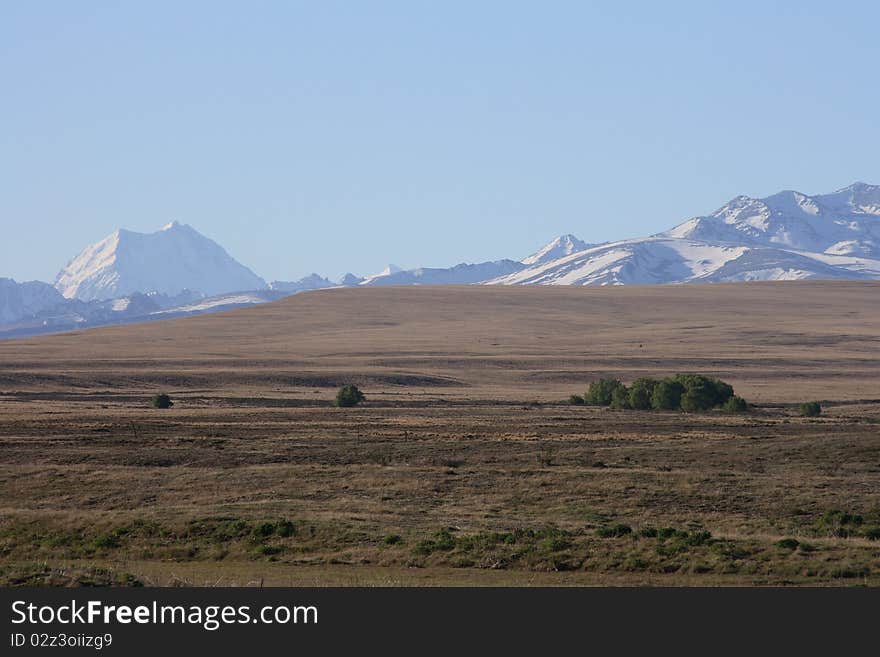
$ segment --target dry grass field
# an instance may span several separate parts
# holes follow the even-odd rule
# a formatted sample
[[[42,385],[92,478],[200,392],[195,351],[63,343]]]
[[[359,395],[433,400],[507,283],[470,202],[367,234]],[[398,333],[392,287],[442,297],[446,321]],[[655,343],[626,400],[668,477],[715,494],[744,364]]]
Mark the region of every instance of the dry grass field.
[[[327,290],[303,294],[263,306],[206,316],[0,342],[0,584],[262,584],[266,585],[755,584],[880,585],[880,282],[796,282],[621,288],[510,287],[377,288]],[[663,376],[678,372],[700,372],[728,380],[754,407],[746,414],[625,411],[569,405],[564,401],[597,377]],[[336,388],[347,381],[362,387],[368,401],[354,410],[330,407]],[[798,403],[820,399],[825,412],[818,418],[799,417]],[[168,392],[176,404],[166,411],[149,407],[150,396]]]

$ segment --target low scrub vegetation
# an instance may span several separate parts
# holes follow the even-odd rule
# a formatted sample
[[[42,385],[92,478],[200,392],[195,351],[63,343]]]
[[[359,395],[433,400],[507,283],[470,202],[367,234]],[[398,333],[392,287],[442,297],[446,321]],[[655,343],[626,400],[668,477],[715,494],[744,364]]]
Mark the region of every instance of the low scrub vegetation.
[[[800,414],[805,417],[818,417],[822,412],[821,406],[819,402],[814,401],[812,402],[807,402],[800,405]]]
[[[153,396],[151,400],[152,407],[159,409],[166,409],[170,408],[174,405],[171,398],[168,394],[160,393]]]
[[[697,412],[720,408],[727,412],[745,412],[748,408],[748,404],[743,398],[735,395],[732,386],[722,380],[697,374],[679,374],[661,380],[649,378],[638,378],[628,387],[617,379],[605,378],[592,382],[583,398],[586,404],[611,407],[617,409],[650,410],[680,410],[688,412]]]
[[[365,395],[354,385],[348,384],[339,388],[335,400],[334,405],[338,407],[354,407],[365,400]]]

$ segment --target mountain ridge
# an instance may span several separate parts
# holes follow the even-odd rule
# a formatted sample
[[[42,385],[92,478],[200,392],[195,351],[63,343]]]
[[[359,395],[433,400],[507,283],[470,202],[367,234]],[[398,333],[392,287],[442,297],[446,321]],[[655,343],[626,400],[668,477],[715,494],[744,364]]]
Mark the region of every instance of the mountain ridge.
[[[710,214],[692,217],[667,230],[646,237],[591,244],[570,233],[560,235],[520,261],[509,259],[403,270],[391,264],[377,274],[363,277],[348,273],[338,283],[315,273],[298,280],[267,282],[233,259],[223,248],[188,225],[174,221],[152,234],[119,229],[83,250],[57,275],[55,286],[37,281],[18,283],[11,279],[0,279],[0,335],[13,329],[18,334],[200,313],[274,300],[292,294],[321,288],[402,285],[610,285],[704,283],[738,281],[828,279],[880,279],[880,186],[858,182],[830,193],[811,196],[791,189],[762,198],[738,195]]]

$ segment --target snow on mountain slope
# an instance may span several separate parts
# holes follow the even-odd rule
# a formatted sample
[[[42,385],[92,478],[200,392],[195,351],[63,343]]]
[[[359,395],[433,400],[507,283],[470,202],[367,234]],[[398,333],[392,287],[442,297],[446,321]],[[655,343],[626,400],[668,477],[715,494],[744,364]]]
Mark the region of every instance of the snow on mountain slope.
[[[880,187],[857,183],[831,194],[811,197],[794,191],[785,191],[763,199],[754,199],[743,196],[737,197],[711,215],[693,218],[659,235],[665,237],[682,238],[706,241],[773,246],[807,251],[880,258]]]
[[[18,283],[14,280],[9,278],[0,278],[0,323],[6,323],[17,322],[24,318],[36,315],[48,309],[56,306],[64,302],[63,296],[51,285],[38,281],[34,281]]]
[[[533,265],[551,261],[585,250],[591,245],[587,244],[571,234],[565,234],[554,239],[536,252],[520,261],[522,263],[526,265]]]
[[[230,309],[238,307],[265,303],[289,296],[289,293],[275,290],[255,290],[257,291],[218,295],[210,297],[188,304],[163,309],[149,313],[154,316],[171,315],[177,316],[202,313]]]
[[[880,186],[858,182],[830,194],[815,196],[816,200],[822,205],[837,213],[846,213],[870,215],[880,217]]]
[[[57,276],[55,286],[65,297],[87,301],[114,298],[138,292],[156,292],[173,296],[187,289],[210,295],[242,290],[264,289],[266,283],[250,270],[236,261],[217,243],[205,237],[189,226],[173,222],[155,233],[143,234],[120,229],[99,242],[88,247],[68,264]]]
[[[358,284],[361,285],[382,284],[380,283],[374,283],[374,281],[397,274],[403,271],[402,268],[394,264],[388,264],[383,270],[378,273],[363,278]]]
[[[763,246],[743,246],[726,243],[714,243],[678,238],[655,237],[611,243],[591,248],[556,261],[528,268],[514,274],[491,280],[487,284],[520,285],[527,284],[550,285],[617,285],[741,281],[861,278],[880,278],[880,259],[792,250]]]
[[[655,238],[646,238],[616,242],[589,248],[561,259],[533,266],[510,275],[490,280],[489,284],[519,285],[532,284],[555,285],[603,285],[650,284],[676,282],[702,277],[729,261],[741,256],[745,250],[743,247],[712,245],[690,240]]]
[[[404,271],[391,272],[365,279],[360,285],[382,286],[393,285],[450,285],[479,283],[496,277],[513,273],[522,269],[525,265],[511,260],[501,260],[497,261],[472,264],[462,263],[449,268],[421,268]]]

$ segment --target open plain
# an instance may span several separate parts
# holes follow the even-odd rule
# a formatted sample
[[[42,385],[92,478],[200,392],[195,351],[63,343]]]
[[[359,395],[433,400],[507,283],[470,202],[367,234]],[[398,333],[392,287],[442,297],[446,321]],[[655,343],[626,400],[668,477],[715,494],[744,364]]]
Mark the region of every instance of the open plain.
[[[295,584],[366,585],[411,584],[749,584],[880,585],[880,282],[847,281],[720,284],[631,287],[430,287],[333,289],[301,294],[274,303],[212,315],[0,342],[0,582],[7,584]],[[690,371],[723,378],[754,406],[744,414],[625,411],[569,405],[566,400],[598,377],[664,376]],[[368,400],[357,409],[331,407],[337,386],[357,383]],[[799,417],[799,402],[819,400],[825,412],[818,418]],[[173,409],[151,409],[150,397],[159,391],[172,395]]]

